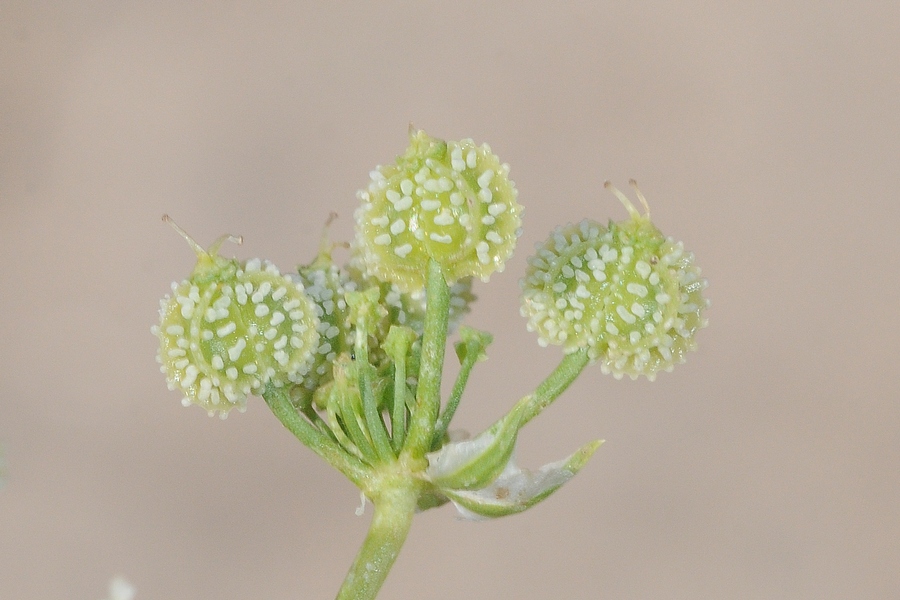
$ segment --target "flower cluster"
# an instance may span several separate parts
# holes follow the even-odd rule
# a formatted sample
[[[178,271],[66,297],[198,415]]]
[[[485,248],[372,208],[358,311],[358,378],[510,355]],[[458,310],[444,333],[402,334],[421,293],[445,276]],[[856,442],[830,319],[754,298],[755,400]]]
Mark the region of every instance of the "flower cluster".
[[[485,359],[492,335],[460,324],[475,299],[471,285],[503,270],[520,234],[522,208],[508,169],[486,144],[478,146],[472,140],[442,141],[412,128],[407,150],[391,164],[374,169],[356,212],[356,234],[345,265],[332,260],[336,246],[325,238],[316,259],[285,275],[268,261],[227,259],[217,255],[225,235],[205,251],[173,223],[197,253],[195,270],[160,301],[160,323],[152,328],[159,341],[158,360],[171,388],[182,392],[185,406],[195,404],[224,418],[233,407],[243,411],[249,394],[260,395],[287,430],[355,483],[377,508],[371,531],[338,598],[373,599],[402,544],[414,512],[452,502],[467,519],[495,518],[524,511],[548,497],[581,469],[601,443],[590,441],[562,460],[533,471],[520,468],[512,458],[520,429],[548,406],[591,364],[598,363],[605,373],[651,378],[683,361],[705,323],[705,281],[681,243],[663,235],[650,220],[646,199],[636,191],[646,211],[641,215],[624,194],[607,184],[628,210],[629,219],[604,225],[591,219],[556,228],[529,259],[522,286],[521,312],[541,345],[560,345],[565,353],[558,367],[491,427],[471,439],[454,439],[448,430],[475,364]],[[445,396],[442,380],[448,335],[456,331],[459,368],[451,390]]]
[[[458,142],[446,142],[432,138],[422,131],[410,130],[410,147],[393,165],[381,166],[372,171],[368,189],[359,193],[361,205],[357,213],[358,240],[366,267],[375,277],[395,283],[402,291],[415,292],[425,287],[424,275],[429,259],[434,259],[442,266],[445,277],[450,283],[470,275],[486,281],[493,271],[500,271],[511,254],[520,233],[521,211],[515,186],[508,177],[509,167],[499,161],[486,144],[478,147],[469,139]]]
[[[318,339],[317,322],[312,303],[301,285],[282,275],[274,265],[255,259],[241,263],[236,260],[219,257],[217,252],[221,239],[206,252],[185,234],[197,253],[198,262],[191,276],[180,283],[172,283],[172,296],[166,296],[160,303],[160,324],[153,330],[160,340],[158,359],[172,389],[178,388],[184,395],[184,405],[198,404],[212,414],[218,412],[223,417],[234,407],[244,411],[247,396],[253,392],[259,393],[269,382],[277,386],[300,381],[308,371],[310,354]]]
[[[589,220],[557,228],[531,258],[522,286],[522,315],[528,318],[528,329],[538,333],[540,345],[561,345],[567,353],[586,348],[591,359],[601,361],[601,369],[618,377],[644,375],[652,380],[660,370],[671,370],[675,364],[684,361],[685,354],[696,346],[695,333],[707,323],[702,313],[709,303],[700,294],[707,285],[693,261],[692,254],[685,252],[682,244],[664,236],[650,221],[648,208],[642,216],[622,193],[612,188],[629,211],[630,219],[620,223],[610,222],[608,226]],[[646,208],[646,202],[638,190],[638,194]]]

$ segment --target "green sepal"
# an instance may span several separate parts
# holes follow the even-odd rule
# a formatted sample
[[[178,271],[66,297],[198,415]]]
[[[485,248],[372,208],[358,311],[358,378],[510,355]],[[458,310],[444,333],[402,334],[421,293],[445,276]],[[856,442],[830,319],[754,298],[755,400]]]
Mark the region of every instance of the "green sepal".
[[[574,476],[585,464],[602,442],[598,440],[587,444],[565,459],[547,465],[534,472],[519,468],[511,459],[501,474],[488,486],[475,490],[456,490],[442,489],[443,493],[453,502],[463,517],[472,520],[485,520],[523,512],[546,498]]]
[[[417,338],[417,333],[409,327],[396,325],[391,325],[381,347],[394,363],[405,361],[410,349]]]
[[[459,331],[460,341],[455,344],[455,350],[460,363],[465,363],[469,353],[474,351],[478,353],[474,361],[478,362],[486,360],[487,356],[484,350],[493,342],[493,337],[490,333],[478,330],[468,326],[460,326]]]
[[[482,488],[494,481],[503,471],[509,462],[513,452],[518,433],[527,405],[520,401],[508,414],[488,429],[473,439],[445,444],[441,449],[427,454],[429,465],[425,474],[433,484],[442,491],[451,490],[465,490]]]
[[[351,291],[345,293],[345,298],[350,310],[350,323],[357,327],[361,326],[365,329],[369,330],[373,329],[380,320],[387,315],[386,309],[379,304],[380,292],[378,288],[373,287],[363,291]]]

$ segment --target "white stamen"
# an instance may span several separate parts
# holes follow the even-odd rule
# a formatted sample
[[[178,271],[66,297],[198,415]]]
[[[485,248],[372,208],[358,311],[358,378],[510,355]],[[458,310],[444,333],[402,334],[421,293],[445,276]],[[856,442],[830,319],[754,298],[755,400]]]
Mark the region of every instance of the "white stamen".
[[[401,219],[398,219],[392,223],[390,227],[390,230],[393,235],[398,235],[404,231],[405,231],[406,227],[405,221]]]
[[[634,324],[636,321],[636,317],[628,311],[628,309],[621,305],[616,306],[616,311],[622,320],[629,324]]]
[[[233,362],[237,361],[241,354],[247,343],[245,339],[241,337],[235,343],[232,347],[228,349],[228,353],[229,359]]]
[[[199,369],[194,365],[189,365],[185,370],[185,375],[181,382],[182,389],[185,389],[193,385],[196,379],[199,374]]]
[[[636,261],[635,267],[636,271],[645,279],[648,278],[652,270],[650,265],[646,262],[642,260]]]
[[[441,226],[445,226],[453,224],[455,220],[452,214],[445,210],[439,214],[435,216],[433,220],[435,224]]]
[[[222,327],[221,327],[216,330],[216,334],[220,339],[230,334],[236,330],[236,325],[234,322],[230,322]]]
[[[644,286],[640,284],[632,282],[626,285],[626,289],[629,293],[633,294],[642,298],[648,294],[648,289]]]
[[[435,232],[431,232],[429,235],[430,239],[436,242],[445,244],[449,244],[453,241],[451,235],[441,235]]]

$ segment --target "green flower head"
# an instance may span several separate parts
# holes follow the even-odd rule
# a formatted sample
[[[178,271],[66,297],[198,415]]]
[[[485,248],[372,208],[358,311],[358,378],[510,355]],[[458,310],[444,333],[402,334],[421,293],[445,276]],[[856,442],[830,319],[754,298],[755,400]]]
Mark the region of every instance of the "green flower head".
[[[617,377],[646,375],[651,380],[661,370],[668,371],[696,346],[695,333],[707,324],[701,313],[709,304],[701,295],[707,284],[694,264],[692,254],[685,252],[682,244],[664,236],[650,220],[646,201],[632,180],[647,213],[642,215],[621,192],[607,183],[629,212],[630,219],[605,226],[590,220],[556,229],[531,258],[522,286],[522,313],[528,320],[528,329],[538,333],[540,345],[561,345],[567,353],[586,348],[591,359],[600,362],[603,370]]]
[[[344,294],[356,290],[356,284],[351,281],[347,272],[332,263],[329,256],[321,255],[312,265],[299,267],[299,275],[291,277],[294,281],[299,281],[314,304],[314,310],[318,320],[319,341],[314,350],[309,373],[302,383],[303,387],[310,392],[330,381],[332,364],[340,353],[350,351],[353,345],[353,333],[349,319],[349,310]]]
[[[231,408],[245,409],[247,396],[270,383],[277,386],[300,381],[308,370],[310,358],[318,340],[317,323],[313,304],[303,291],[303,286],[282,275],[274,265],[255,259],[243,263],[217,256],[218,246],[229,237],[223,236],[206,252],[172,222],[197,252],[198,262],[191,276],[180,283],[172,283],[172,293],[160,301],[160,323],[152,329],[160,342],[158,361],[171,389],[179,389],[184,395],[183,405],[198,404],[212,415],[219,412],[223,419]]]
[[[520,231],[522,208],[516,201],[517,191],[508,176],[509,166],[501,163],[486,144],[479,147],[470,139],[454,142],[445,142],[430,137],[422,131],[410,129],[410,147],[393,165],[381,166],[372,171],[368,189],[359,193],[361,205],[357,212],[357,242],[368,272],[382,280],[394,283],[404,292],[413,293],[423,289],[429,258],[438,261],[449,284],[469,275],[487,280],[491,273],[502,270],[513,250]]]

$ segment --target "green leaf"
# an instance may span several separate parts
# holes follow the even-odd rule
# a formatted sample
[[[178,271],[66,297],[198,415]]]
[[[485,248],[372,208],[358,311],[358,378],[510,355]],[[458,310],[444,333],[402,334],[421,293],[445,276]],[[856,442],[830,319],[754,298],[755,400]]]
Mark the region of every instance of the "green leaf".
[[[476,490],[443,490],[444,494],[454,503],[463,517],[472,520],[483,520],[515,514],[527,510],[547,497],[569,480],[583,467],[603,441],[594,441],[585,445],[566,459],[546,465],[535,472],[519,468],[511,459],[501,474],[489,486]]]

